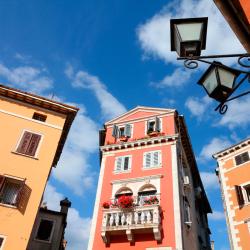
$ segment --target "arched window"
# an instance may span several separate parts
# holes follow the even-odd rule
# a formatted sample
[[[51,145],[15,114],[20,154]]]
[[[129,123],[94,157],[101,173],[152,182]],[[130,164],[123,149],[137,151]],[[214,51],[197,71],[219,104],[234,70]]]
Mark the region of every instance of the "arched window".
[[[157,190],[154,185],[150,184],[147,184],[145,185],[139,189],[138,194],[138,205],[143,205],[146,203],[146,199],[147,200],[151,197],[155,197],[157,194]]]
[[[119,199],[118,198],[123,195],[128,196],[132,196],[133,194],[132,190],[130,188],[124,187],[120,189],[116,192],[115,197],[115,199]]]

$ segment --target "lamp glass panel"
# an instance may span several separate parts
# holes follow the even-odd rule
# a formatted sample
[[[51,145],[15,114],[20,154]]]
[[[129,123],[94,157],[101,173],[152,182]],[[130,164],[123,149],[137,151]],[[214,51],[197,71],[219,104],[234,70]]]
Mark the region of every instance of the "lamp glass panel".
[[[229,88],[233,88],[234,80],[236,76],[235,74],[227,70],[222,68],[218,68],[219,75],[220,77],[221,85],[225,86]]]
[[[176,25],[182,40],[183,41],[199,41],[200,39],[200,37],[203,23],[187,23],[185,24],[178,24]]]
[[[212,69],[207,76],[202,84],[205,88],[210,95],[215,89],[218,85],[218,82],[217,81],[215,69]]]

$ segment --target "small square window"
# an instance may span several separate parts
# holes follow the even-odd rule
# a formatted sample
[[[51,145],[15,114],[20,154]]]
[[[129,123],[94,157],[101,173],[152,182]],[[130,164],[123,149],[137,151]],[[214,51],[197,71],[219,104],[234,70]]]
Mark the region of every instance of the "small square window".
[[[0,203],[17,207],[18,210],[24,215],[29,199],[32,190],[25,184],[24,180],[13,178],[8,177],[6,176],[0,175]]]
[[[122,137],[126,136],[125,135],[125,127],[120,127],[119,130],[119,138]]]
[[[131,169],[131,156],[120,156],[122,157],[117,157],[116,160],[115,167],[115,171],[118,172],[127,171]]]
[[[155,121],[149,121],[148,126],[148,133],[155,131]]]
[[[44,241],[49,241],[51,240],[53,227],[54,222],[52,220],[42,219],[41,219],[38,230],[37,229],[36,239]]]
[[[0,203],[15,206],[17,206],[18,196],[20,192],[22,185],[22,183],[23,182],[8,178],[5,178],[3,182],[3,183],[0,194]]]
[[[33,115],[32,119],[39,120],[37,121],[45,122],[47,118],[47,116],[42,114],[38,113],[35,112]]]
[[[160,167],[161,165],[161,152],[159,151],[152,151],[144,153],[144,159],[143,168],[153,168]]]
[[[18,153],[25,154],[23,155],[35,156],[39,143],[41,139],[41,135],[40,135],[26,131],[23,134],[19,144],[16,151]]]
[[[239,165],[244,163],[250,160],[249,155],[249,153],[247,152],[245,152],[239,155],[235,156],[235,161],[236,165]]]
[[[151,119],[147,121],[147,131],[146,129],[147,134],[150,134],[154,132],[161,132],[161,121],[159,117],[155,117],[154,119]]]

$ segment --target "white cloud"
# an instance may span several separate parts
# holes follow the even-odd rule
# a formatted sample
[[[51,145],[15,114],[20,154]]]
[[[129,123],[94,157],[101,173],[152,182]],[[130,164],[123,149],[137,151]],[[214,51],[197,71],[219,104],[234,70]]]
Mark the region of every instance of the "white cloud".
[[[176,68],[171,75],[167,75],[159,82],[152,82],[149,84],[156,87],[156,88],[175,87],[180,87],[187,83],[191,76],[192,72],[191,70],[187,70],[184,68]]]
[[[207,96],[205,96],[201,98],[195,97],[190,97],[186,100],[185,105],[188,108],[192,115],[193,116],[198,117],[196,118],[201,119],[205,113],[212,102],[212,99]]]
[[[42,70],[34,67],[28,66],[22,66],[10,69],[3,64],[0,64],[0,76],[4,78],[8,81],[8,84],[10,84],[14,86],[22,89],[28,91],[36,93],[41,94],[45,91],[50,90],[53,86],[53,80],[49,77],[44,75],[44,74],[46,70],[42,69]]]
[[[222,117],[218,123],[218,125],[225,126],[227,126],[232,129],[236,127],[245,127],[250,124],[250,97],[241,97],[241,99],[235,100],[228,103],[228,111]]]
[[[200,172],[201,180],[202,178],[202,183],[203,183],[206,190],[211,189],[215,189],[219,188],[219,183],[218,178],[215,173],[209,172]]]
[[[165,6],[162,10],[137,28],[137,35],[141,46],[146,56],[153,56],[164,60],[165,62],[170,63],[179,64],[176,60],[176,53],[170,51],[170,19],[175,18],[181,18],[194,17],[203,16],[208,16],[209,20],[208,23],[207,46],[205,54],[239,53],[244,50],[242,46],[218,9],[212,0],[180,0],[179,1],[175,1],[170,5]],[[229,63],[233,63],[232,59]]]
[[[91,222],[91,218],[86,217],[88,218],[81,217],[81,216],[78,211],[74,208],[70,208],[68,212],[67,223],[66,231],[65,233],[65,237],[68,242],[67,247],[68,250],[85,249],[87,249],[87,245],[88,241]],[[45,191],[44,199],[47,203],[48,209],[59,211],[60,209],[60,200],[64,199],[64,197],[61,193],[57,192],[55,187],[49,184],[48,184]]]
[[[89,89],[93,91],[101,107],[102,115],[103,115],[105,119],[111,119],[127,111],[126,110],[126,109],[123,104],[122,104],[108,91],[106,86],[101,82],[97,76],[90,75],[88,72],[84,71],[79,71],[74,74],[74,73],[73,69],[71,65],[66,66],[65,74],[72,80],[72,86],[78,88],[82,88]]]
[[[90,118],[84,113],[84,107],[78,113],[73,123],[67,139],[63,153],[58,164],[57,168],[53,170],[53,177],[62,182],[69,188],[73,190],[76,195],[82,195],[86,188],[91,188],[94,183],[95,171],[90,171],[91,167],[88,163],[88,159],[90,154],[96,152],[97,154],[98,144],[98,125]]]
[[[208,214],[209,221],[210,220],[216,221],[221,220],[225,220],[225,217],[224,212],[218,211],[213,211],[213,212],[212,214]]]
[[[224,138],[213,138],[208,144],[203,147],[200,154],[198,158],[198,160],[202,161],[211,160],[213,154],[218,152],[226,148],[232,144],[228,139]]]

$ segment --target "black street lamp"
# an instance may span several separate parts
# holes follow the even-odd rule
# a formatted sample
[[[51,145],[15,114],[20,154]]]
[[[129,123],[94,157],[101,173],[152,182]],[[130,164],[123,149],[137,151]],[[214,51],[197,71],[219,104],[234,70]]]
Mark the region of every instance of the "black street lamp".
[[[230,97],[234,92],[246,79],[250,80],[250,72],[237,69],[234,69],[216,61],[209,61],[203,59],[238,57],[238,64],[243,67],[249,68],[250,54],[239,54],[217,55],[200,56],[202,50],[204,50],[206,45],[206,39],[207,25],[208,17],[204,17],[200,18],[170,19],[171,45],[171,51],[176,51],[179,56],[176,60],[184,60],[184,67],[191,69],[197,68],[200,62],[210,64],[209,68],[205,72],[198,82],[198,84],[203,86],[209,96],[221,103],[216,107],[215,111],[219,110],[222,115],[227,111],[228,106],[225,103],[250,93],[250,91],[245,92],[233,97]],[[247,64],[244,59],[248,60]],[[242,77],[238,76],[242,75]]]
[[[206,40],[207,24],[208,18],[204,17],[202,18],[198,18],[176,19],[170,19],[171,39],[171,51],[176,51],[180,57],[192,56],[200,56],[201,50],[205,49],[206,45]]]

